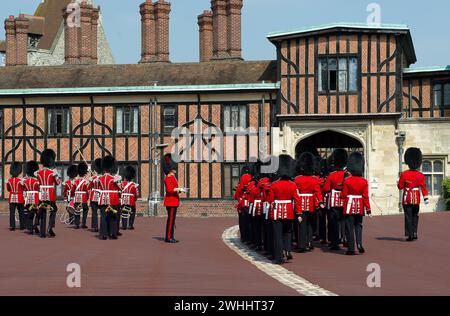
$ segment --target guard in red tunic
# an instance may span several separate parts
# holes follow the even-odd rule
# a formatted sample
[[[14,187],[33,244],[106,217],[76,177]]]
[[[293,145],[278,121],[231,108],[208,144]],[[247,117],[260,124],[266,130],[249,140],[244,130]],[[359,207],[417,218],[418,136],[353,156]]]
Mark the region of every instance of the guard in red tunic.
[[[99,185],[100,191],[98,204],[100,209],[101,217],[100,230],[99,239],[104,240],[109,239],[118,239],[117,234],[117,224],[120,207],[120,188],[118,183],[121,181],[121,177],[115,174],[117,169],[117,163],[115,158],[109,155],[102,158],[102,169],[104,173],[99,179]]]
[[[124,173],[125,181],[122,181],[121,186],[121,191],[122,225],[122,230],[128,230],[126,229],[134,230],[134,225],[136,214],[136,202],[138,198],[139,194],[139,184],[133,182],[136,176],[136,169],[131,166],[127,166]]]
[[[237,202],[236,208],[238,212],[239,220],[239,227],[241,239],[242,242],[246,242],[250,239],[247,230],[247,222],[246,224],[247,217],[246,217],[249,211],[249,207],[248,192],[247,188],[248,184],[252,181],[251,169],[250,165],[247,165],[242,168],[241,173],[241,177],[239,182],[235,190],[234,198]]]
[[[86,229],[88,228],[86,224],[87,222],[88,211],[89,209],[88,204],[89,186],[89,182],[87,177],[88,171],[88,166],[84,161],[78,165],[77,169],[78,173],[78,177],[74,183],[74,205],[76,211],[74,221],[75,229],[80,229],[80,224],[81,214],[82,212],[82,217],[81,228]]]
[[[41,155],[41,163],[44,168],[36,173],[40,186],[40,237],[45,239],[47,231],[47,212],[49,212],[49,218],[48,233],[49,237],[55,237],[56,235],[53,230],[55,226],[57,209],[56,200],[56,193],[55,186],[60,184],[60,177],[56,171],[52,170],[55,166],[56,153],[50,149],[45,149]]]
[[[321,244],[327,244],[328,237],[327,236],[327,231],[328,231],[327,227],[328,223],[327,218],[328,211],[326,208],[326,203],[324,209],[319,209],[318,214],[318,235]],[[323,195],[323,187],[327,179],[329,173],[328,168],[327,159],[321,159],[320,164],[320,174],[318,177],[320,183],[322,195]],[[326,201],[326,197],[324,196],[323,198],[325,203]]]
[[[25,230],[24,205],[23,184],[21,178],[19,177],[22,172],[22,164],[17,162],[12,162],[10,169],[10,173],[11,177],[6,184],[6,188],[9,193],[9,201],[10,223],[10,231],[14,231],[16,228],[16,219],[15,215],[17,210],[19,218],[19,224],[20,230]]]
[[[313,231],[316,219],[314,215],[319,206],[322,210],[324,206],[321,189],[320,180],[314,176],[316,159],[312,153],[306,152],[301,154],[297,162],[296,171],[299,176],[296,177],[294,181],[297,186],[300,199],[301,216],[302,220],[300,224],[294,224],[299,226],[298,247],[298,251],[302,253],[313,250],[314,248],[312,241],[313,241]]]
[[[78,175],[78,169],[77,165],[70,165],[67,171],[67,175],[69,179],[64,183],[63,188],[63,195],[65,200],[68,204],[67,210],[69,217],[69,224],[73,224],[74,222],[74,213],[75,208],[73,198],[74,200],[75,186],[75,182],[76,178]]]
[[[301,215],[301,199],[298,193],[297,185],[292,181],[293,159],[287,155],[281,155],[279,158],[279,167],[278,171],[279,179],[270,186],[268,201],[274,204],[270,215],[273,225],[274,257],[275,264],[284,264],[285,258],[288,260],[292,259],[291,248],[292,250],[292,234],[293,222],[295,218],[295,214]],[[302,217],[300,216],[298,220],[301,223]]]
[[[175,223],[176,219],[177,210],[180,204],[180,199],[179,194],[187,191],[183,188],[179,187],[178,182],[175,176],[176,172],[177,164],[173,160],[171,154],[165,154],[162,164],[163,171],[166,176],[164,180],[165,188],[164,206],[166,207],[168,215],[166,225],[165,242],[170,243],[176,243],[179,241],[174,238]]]
[[[342,239],[344,239],[344,234],[343,229],[345,224],[343,217],[343,201],[340,197],[344,180],[351,175],[344,169],[347,165],[348,157],[347,151],[343,149],[336,149],[332,155],[332,162],[335,171],[330,173],[323,187],[323,194],[327,196],[327,209],[329,209],[330,216],[329,217],[330,223],[329,230],[330,228],[331,245],[330,243],[331,250],[340,250],[340,244]]]
[[[359,253],[364,253],[362,234],[363,230],[363,218],[366,214],[370,216],[371,214],[371,208],[369,199],[368,186],[367,180],[363,178],[364,170],[364,159],[361,153],[355,152],[350,155],[348,165],[348,170],[351,175],[344,182],[341,197],[344,202],[344,217],[346,224],[346,238],[348,245],[348,249],[345,255],[355,255],[355,236],[356,238],[356,243]]]
[[[97,157],[92,165],[92,168],[94,173],[89,179],[89,201],[91,209],[92,214],[91,223],[91,227],[92,231],[97,232],[99,231],[98,219],[99,215],[99,208],[98,203],[100,192],[99,183],[99,179],[102,174],[102,165],[101,167],[102,159]]]
[[[39,164],[35,161],[30,161],[26,163],[25,168],[26,176],[23,180],[24,195],[25,203],[25,208],[27,216],[27,227],[29,235],[33,235],[34,233],[39,234],[39,230],[38,227],[39,223],[38,219],[39,203],[39,194],[40,188],[39,183],[34,174],[39,170]]]
[[[425,204],[428,204],[428,192],[425,183],[425,177],[419,170],[422,164],[422,151],[418,148],[409,148],[405,153],[404,161],[408,165],[410,169],[400,174],[400,177],[398,183],[398,189],[403,191],[403,195],[402,202],[404,210],[406,231],[407,241],[418,240],[418,229],[420,205],[421,200],[420,193],[423,195]]]

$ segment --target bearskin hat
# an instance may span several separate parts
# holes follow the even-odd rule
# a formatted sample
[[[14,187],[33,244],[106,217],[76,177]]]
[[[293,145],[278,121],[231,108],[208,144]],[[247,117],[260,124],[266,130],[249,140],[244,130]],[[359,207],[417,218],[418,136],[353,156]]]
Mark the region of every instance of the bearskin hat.
[[[247,164],[243,166],[241,170],[241,174],[240,175],[241,177],[246,174],[252,174],[252,169],[251,171],[252,167],[251,164]]]
[[[344,168],[347,166],[348,158],[348,154],[346,150],[344,149],[335,149],[332,155],[333,158],[332,159],[334,167],[335,168],[343,169]]]
[[[293,158],[288,155],[284,154],[279,156],[279,161],[278,174],[281,179],[286,180],[291,179],[293,176],[292,172],[293,168]]]
[[[305,152],[300,155],[300,156],[297,162],[297,171],[299,171],[301,175],[314,175],[316,167],[316,160],[315,156],[311,153],[309,152]]]
[[[95,159],[92,165],[92,166],[93,172],[94,170],[97,174],[101,174],[102,172],[102,159],[100,158],[96,158],[98,159]]]
[[[55,165],[56,153],[51,149],[45,149],[41,154],[40,161],[43,166],[47,168],[53,168]]]
[[[136,169],[132,166],[127,166],[125,169],[124,173],[124,177],[127,181],[131,181],[135,179],[136,175]]]
[[[10,175],[13,177],[18,177],[22,172],[22,163],[18,162],[14,162],[11,164],[10,171]]]
[[[169,174],[171,170],[175,170],[177,168],[177,164],[173,159],[171,154],[169,153],[168,153],[164,155],[164,158],[162,162],[162,168],[165,175],[167,175]]]
[[[102,169],[103,171],[108,173],[113,174],[117,171],[117,162],[115,158],[113,156],[109,155],[107,156],[105,156],[102,160],[102,165],[101,163]]]
[[[357,176],[362,177],[364,174],[365,165],[364,158],[362,154],[358,152],[353,152],[350,156],[348,162],[348,166],[347,168],[348,172],[354,176]]]
[[[39,170],[39,166],[37,162],[33,160],[32,161],[28,161],[25,166],[25,171],[27,176],[32,177],[34,177],[35,173]]]
[[[78,164],[77,168],[78,174],[81,178],[82,177],[86,175],[88,171],[88,165],[84,162],[80,162],[82,163]]]
[[[405,153],[404,158],[405,162],[411,170],[417,170],[421,167],[422,163],[422,153],[420,149],[418,148],[408,148]]]
[[[258,160],[252,164],[252,173],[253,177],[255,180],[259,180],[261,176],[261,164],[262,164],[260,160]]]
[[[78,173],[78,166],[76,165],[70,165],[67,170],[67,176],[71,179],[73,179],[77,177]]]

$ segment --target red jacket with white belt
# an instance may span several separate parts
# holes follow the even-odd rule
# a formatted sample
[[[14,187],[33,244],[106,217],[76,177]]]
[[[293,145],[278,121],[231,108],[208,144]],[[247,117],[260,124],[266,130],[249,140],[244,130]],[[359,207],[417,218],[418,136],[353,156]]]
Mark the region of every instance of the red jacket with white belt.
[[[36,175],[40,185],[40,200],[48,202],[56,202],[56,194],[55,185],[60,185],[60,179],[55,175],[54,171],[46,168],[44,169],[37,171]]]
[[[179,207],[180,203],[179,193],[174,191],[178,186],[178,182],[175,176],[173,175],[168,175],[170,176],[166,176],[164,180],[165,188],[164,206],[169,207]]]
[[[23,184],[25,200],[25,205],[38,205],[39,203],[39,189],[40,191],[39,183],[37,179],[32,177],[28,177],[23,180]]]
[[[272,220],[279,220],[283,219],[288,220],[294,220],[294,212],[299,215],[302,213],[301,206],[301,200],[298,191],[297,185],[293,182],[289,180],[279,180],[272,183],[269,190],[268,195],[268,202],[273,203],[273,207],[269,213],[269,218]]]
[[[138,185],[139,187],[139,185],[133,182],[124,181],[121,185],[122,190],[121,197],[121,205],[132,206],[136,206],[136,201],[139,195]]]
[[[314,212],[318,205],[323,202],[323,199],[321,189],[321,182],[317,177],[313,176],[298,176],[294,181],[298,188],[301,200],[301,207],[302,211],[309,212]]]
[[[83,178],[78,178],[80,179],[76,179],[73,185],[74,197],[74,202],[77,203],[87,204],[88,200],[89,190],[89,183],[87,179]]]
[[[343,170],[338,170],[330,173],[322,187],[323,195],[325,195],[327,200],[327,208],[338,207],[343,207],[343,201],[340,197],[344,180],[346,176],[350,176],[350,174]]]
[[[120,188],[117,182],[121,179],[106,173],[99,178],[99,185],[100,191],[99,200],[98,204],[102,206],[110,205],[111,206],[120,206]]]
[[[341,195],[341,199],[343,199],[344,203],[344,215],[360,215],[371,214],[371,209],[368,190],[368,184],[367,180],[361,177],[357,176],[351,176],[344,181],[343,188]]]
[[[425,176],[421,172],[414,170],[407,170],[409,171],[402,172],[399,179],[398,184],[398,190],[404,190],[403,194],[402,203],[404,205],[419,205],[421,201],[420,192],[422,192],[423,197],[426,198],[428,197],[428,192],[426,188],[425,181]]]
[[[9,179],[6,185],[7,190],[10,194],[9,195],[9,203],[21,204],[25,203],[24,202],[23,188],[21,180],[22,179],[15,177]]]

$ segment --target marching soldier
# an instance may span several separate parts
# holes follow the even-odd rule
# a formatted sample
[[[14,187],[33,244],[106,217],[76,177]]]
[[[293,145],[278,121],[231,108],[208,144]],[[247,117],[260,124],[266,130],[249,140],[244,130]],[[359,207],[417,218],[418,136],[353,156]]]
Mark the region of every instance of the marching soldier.
[[[327,218],[328,210],[326,208],[320,209],[319,208],[318,217],[318,232],[321,245],[322,244],[327,244]],[[328,174],[327,160],[326,159],[322,159],[320,163],[321,168],[320,173],[319,179],[321,188],[322,193],[323,191],[323,187],[326,181]],[[326,196],[324,196],[324,201],[326,206]]]
[[[425,183],[425,177],[419,170],[422,164],[422,151],[418,148],[408,148],[405,153],[404,159],[409,168],[410,169],[400,174],[400,177],[398,183],[398,189],[403,191],[403,196],[402,201],[405,217],[405,224],[407,240],[408,242],[418,239],[418,229],[420,205],[421,200],[420,193],[423,195],[425,204],[428,204],[428,192]]]
[[[300,204],[302,221],[299,225],[299,252],[303,253],[314,249],[312,242],[313,238],[313,231],[315,218],[314,214],[317,207],[324,208],[324,206],[319,179],[314,176],[315,170],[315,163],[316,159],[312,153],[306,152],[301,154],[297,163],[297,174],[301,174],[293,180],[297,186],[301,202]]]
[[[102,160],[102,169],[104,173],[99,179],[99,184],[100,192],[98,206],[99,204],[101,216],[100,231],[99,239],[104,240],[109,238],[113,239],[117,239],[117,219],[120,206],[120,189],[118,182],[122,179],[117,175],[113,176],[113,175],[117,169],[117,163],[115,158],[111,156],[105,156]]]
[[[348,249],[345,255],[355,255],[355,236],[356,238],[356,244],[360,254],[366,253],[362,241],[363,221],[364,214],[371,216],[371,208],[369,199],[368,186],[367,180],[363,178],[364,170],[364,159],[361,153],[355,152],[350,155],[348,165],[348,170],[351,175],[344,182],[341,197],[344,202],[344,214],[346,233],[346,238],[348,245]]]
[[[278,171],[279,179],[271,185],[268,199],[273,205],[273,209],[270,215],[273,225],[274,255],[274,262],[277,264],[282,264],[286,262],[285,259],[290,260],[293,258],[291,253],[292,241],[292,227],[295,214],[301,215],[302,211],[300,207],[301,201],[296,184],[292,181],[291,171],[292,173],[292,158],[287,155],[281,155],[279,158],[279,167]],[[301,223],[303,217],[299,216],[298,221]]]
[[[331,172],[326,181],[323,187],[323,193],[328,195],[328,207],[330,214],[329,221],[330,219],[330,232],[331,242],[330,246],[331,250],[340,250],[340,243],[342,236],[340,227],[344,225],[343,218],[343,201],[340,197],[344,180],[351,175],[344,169],[347,165],[348,157],[347,151],[343,149],[336,149],[332,155],[332,162],[336,171]]]
[[[136,215],[136,202],[139,195],[138,184],[132,181],[136,178],[136,172],[135,168],[131,166],[127,166],[125,169],[125,181],[121,182],[122,190],[121,196],[122,214],[123,212],[122,221],[122,229],[125,230],[129,229],[134,231],[134,223]],[[123,213],[125,209],[128,209],[128,214]]]
[[[53,230],[55,226],[57,209],[56,202],[56,196],[55,185],[60,185],[60,178],[56,171],[52,170],[55,166],[56,153],[51,149],[46,149],[41,154],[41,163],[43,166],[42,170],[37,171],[36,175],[40,186],[40,220],[40,237],[45,239],[47,231],[47,211],[51,212],[49,216],[48,234],[51,238],[56,236]]]
[[[17,210],[19,217],[19,226],[20,230],[25,230],[24,205],[23,185],[22,181],[19,177],[22,172],[22,164],[18,162],[12,162],[10,169],[10,173],[11,177],[8,181],[6,185],[7,190],[9,193],[9,202],[10,224],[10,231],[14,231],[16,228],[16,219],[15,214]]]
[[[28,161],[25,166],[26,177],[23,181],[24,190],[25,198],[25,208],[28,214],[27,224],[28,234],[33,235],[34,233],[39,234],[39,228],[38,230],[39,220],[38,222],[39,214],[38,215],[39,207],[39,194],[40,188],[39,183],[34,174],[39,170],[39,164],[35,161]]]
[[[89,208],[88,205],[89,183],[88,179],[85,178],[88,172],[88,166],[84,161],[77,166],[78,177],[75,181],[73,186],[74,190],[74,204],[76,212],[75,215],[75,229],[80,229],[80,218],[82,212],[82,216],[81,229],[87,229],[87,217]]]
[[[76,178],[78,175],[78,170],[77,165],[70,165],[67,171],[67,176],[70,178],[64,183],[63,190],[63,195],[69,206],[72,202],[74,197],[74,194],[75,190],[74,185]],[[67,211],[69,215],[69,224],[75,223],[74,222],[74,215],[67,207]]]
[[[255,248],[258,251],[262,250],[263,240],[264,209],[264,203],[263,194],[264,188],[267,184],[270,178],[266,177],[261,177],[260,169],[261,165],[259,161],[256,165],[255,175],[254,179],[256,184],[250,190],[250,199],[252,203],[252,207],[251,211],[252,217],[252,224],[253,236],[252,240]]]
[[[247,189],[247,185],[251,182],[252,178],[250,167],[247,165],[242,168],[240,181],[237,186],[235,191],[234,198],[237,202],[236,208],[238,212],[239,220],[239,227],[241,239],[242,242],[248,242],[248,233],[246,229],[247,228],[246,219],[246,214],[248,213],[249,205]]]
[[[92,213],[91,226],[92,231],[97,232],[99,231],[98,218],[99,208],[98,204],[99,194],[100,193],[99,188],[99,183],[98,179],[102,174],[102,158],[97,158],[92,165],[92,168],[94,172],[89,179],[89,200]]]

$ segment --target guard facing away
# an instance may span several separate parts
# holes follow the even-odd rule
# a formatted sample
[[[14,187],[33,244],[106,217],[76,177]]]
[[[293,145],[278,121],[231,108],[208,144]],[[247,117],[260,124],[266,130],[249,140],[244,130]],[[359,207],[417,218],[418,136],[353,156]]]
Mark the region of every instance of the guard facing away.
[[[180,200],[179,193],[185,193],[187,189],[179,187],[178,182],[176,178],[176,172],[177,164],[173,160],[170,153],[165,155],[162,164],[162,168],[165,175],[166,175],[164,180],[165,188],[164,206],[166,207],[168,215],[166,225],[165,242],[170,243],[178,243],[179,241],[174,238],[174,234],[176,218],[177,210],[180,205]]]
[[[74,186],[74,192],[75,220],[74,222],[76,230],[80,228],[80,220],[82,216],[81,228],[86,229],[88,228],[86,224],[87,222],[88,211],[89,209],[88,204],[89,186],[89,182],[87,178],[88,170],[88,166],[84,161],[77,166],[78,177],[75,181]]]
[[[91,210],[91,216],[92,214],[91,223],[91,228],[93,232],[98,232],[99,230],[98,220],[99,210],[98,202],[100,193],[99,186],[99,179],[102,174],[102,158],[97,158],[92,165],[92,169],[93,173],[89,179],[89,199]]]
[[[247,230],[247,215],[249,211],[249,197],[248,186],[252,179],[251,170],[251,166],[248,164],[243,167],[241,171],[241,177],[239,182],[235,190],[234,198],[237,202],[236,208],[238,212],[239,220],[239,227],[241,239],[242,242],[248,242],[250,239],[250,234]]]
[[[6,184],[6,188],[9,193],[9,201],[10,227],[10,231],[14,231],[16,228],[16,209],[19,217],[19,224],[20,230],[25,230],[24,205],[23,184],[20,175],[22,172],[22,164],[18,162],[12,162],[10,169],[10,173],[11,177]]]
[[[51,149],[47,149],[42,152],[40,160],[43,166],[42,170],[37,171],[37,176],[40,186],[40,204],[39,208],[40,216],[40,237],[45,239],[47,230],[47,213],[49,213],[49,218],[48,233],[49,237],[55,237],[56,235],[53,230],[55,227],[57,208],[56,201],[56,193],[55,186],[60,184],[60,178],[57,172],[53,170],[55,166],[56,153]]]
[[[363,178],[364,172],[364,159],[361,153],[355,152],[350,155],[348,165],[348,170],[351,175],[344,182],[341,197],[344,202],[344,214],[346,233],[346,238],[348,245],[348,249],[345,255],[355,255],[355,236],[356,238],[356,244],[360,254],[365,253],[362,236],[363,230],[363,218],[366,214],[371,216],[371,208],[369,199],[368,186],[367,180]]]
[[[26,163],[25,168],[26,176],[23,180],[24,193],[25,201],[25,208],[27,215],[27,227],[29,235],[33,235],[34,233],[39,234],[39,228],[38,230],[39,220],[39,195],[40,187],[39,182],[35,176],[35,174],[39,169],[39,164],[35,161],[30,161]]]
[[[423,195],[425,204],[428,204],[428,192],[425,183],[425,177],[419,170],[422,164],[422,151],[418,148],[408,148],[405,153],[404,159],[410,170],[401,173],[398,183],[398,189],[403,191],[403,195],[402,202],[404,210],[406,231],[407,241],[418,240],[418,231],[419,215],[421,199],[420,192]]]
[[[64,198],[67,203],[67,205],[66,209],[68,213],[68,221],[65,223],[70,225],[74,223],[74,218],[76,210],[75,205],[74,199],[75,187],[75,182],[76,178],[78,175],[78,169],[77,165],[70,165],[67,171],[67,175],[69,179],[65,182],[63,188],[63,192]]]
[[[125,168],[125,175],[124,173],[125,181],[121,181],[121,191],[122,189],[121,198],[121,207],[122,213],[121,217],[122,221],[122,230],[128,230],[126,229],[134,230],[134,224],[136,216],[136,202],[139,195],[138,184],[132,181],[136,178],[136,169],[130,165]]]

